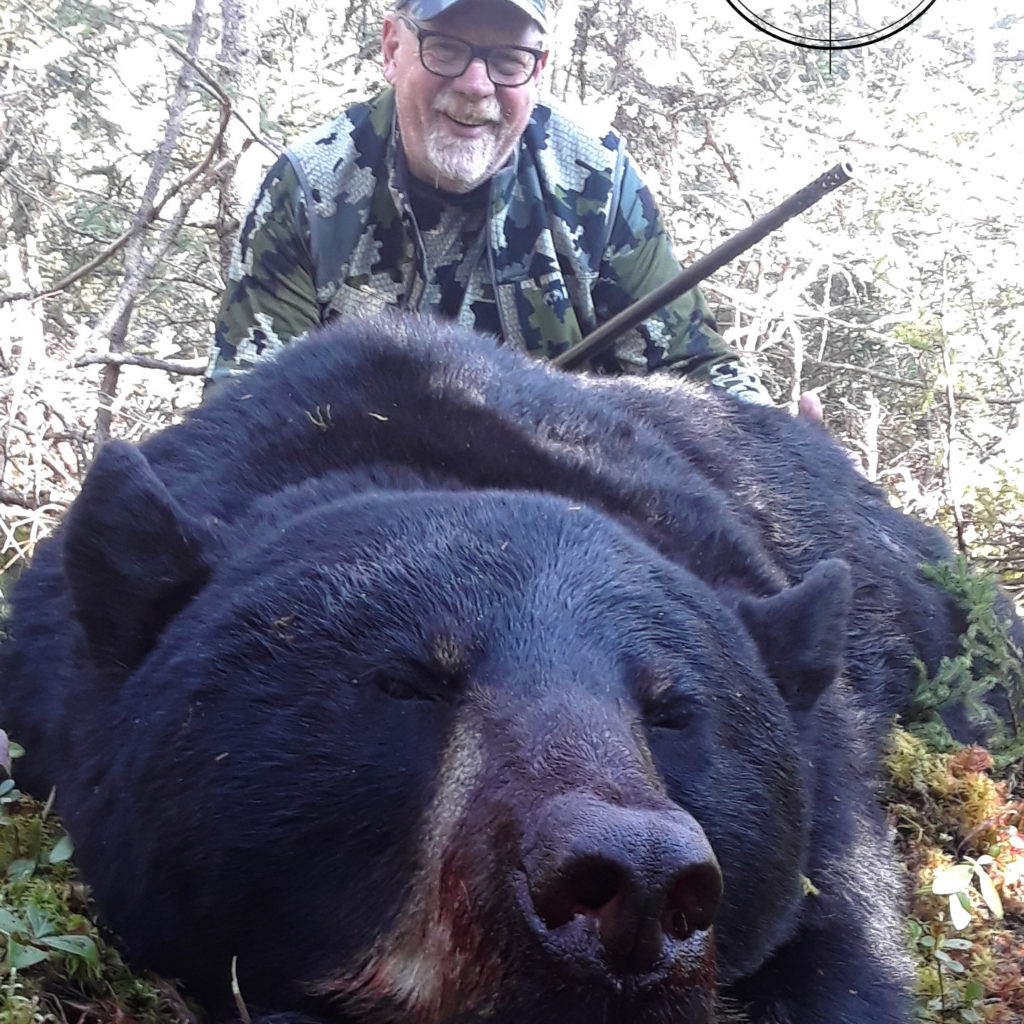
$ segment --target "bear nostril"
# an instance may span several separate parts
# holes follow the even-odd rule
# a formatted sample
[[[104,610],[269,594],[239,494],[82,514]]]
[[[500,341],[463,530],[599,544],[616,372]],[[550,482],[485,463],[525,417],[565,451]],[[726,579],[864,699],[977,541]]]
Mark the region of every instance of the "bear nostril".
[[[701,826],[682,809],[651,809],[614,805],[571,791],[548,800],[529,839],[524,860],[525,904],[544,949],[570,973],[585,969],[596,975],[648,979],[679,964],[695,964],[711,947],[710,931],[722,897],[722,877],[717,861]]]
[[[621,869],[616,865],[598,858],[582,858],[563,866],[554,880],[533,897],[535,910],[548,929],[559,928],[580,914],[597,916],[601,909],[614,900],[625,884]]]
[[[569,926],[575,940],[566,935],[557,940],[577,949],[576,942],[590,943],[594,955],[617,973],[640,975],[656,969],[674,955],[672,943],[684,942],[696,932],[708,930],[714,921],[722,891],[721,874],[713,859],[681,864],[683,852],[670,849],[659,850],[657,855],[632,861],[629,857],[594,854],[582,856],[570,854],[548,865],[548,871],[534,877],[531,893],[535,912],[550,934]]]
[[[716,915],[722,892],[721,874],[714,864],[696,864],[682,871],[669,889],[662,914],[662,928],[666,936],[681,942],[697,931],[706,931],[712,924]]]

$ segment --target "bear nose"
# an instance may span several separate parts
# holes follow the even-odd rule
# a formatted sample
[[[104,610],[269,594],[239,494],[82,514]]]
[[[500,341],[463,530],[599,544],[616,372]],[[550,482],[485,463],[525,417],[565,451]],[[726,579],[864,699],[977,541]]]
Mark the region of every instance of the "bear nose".
[[[555,798],[544,817],[547,825],[536,831],[525,864],[530,895],[540,926],[547,931],[545,944],[570,960],[590,960],[619,975],[644,975],[664,968],[675,960],[684,942],[711,927],[722,896],[722,877],[710,845],[695,819],[679,809],[662,811],[619,807],[583,795]]]

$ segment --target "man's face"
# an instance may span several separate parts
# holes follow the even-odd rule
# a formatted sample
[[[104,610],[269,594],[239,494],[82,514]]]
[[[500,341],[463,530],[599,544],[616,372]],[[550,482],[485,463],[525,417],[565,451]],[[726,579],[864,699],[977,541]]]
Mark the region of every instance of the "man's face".
[[[546,58],[541,59],[533,76],[519,87],[494,86],[481,60],[475,58],[459,78],[442,78],[423,67],[419,55],[417,33],[398,15],[388,15],[383,26],[384,77],[395,89],[399,129],[410,169],[417,178],[448,191],[466,193],[489,179],[505,164],[526,127],[537,99],[539,75]],[[512,45],[543,49],[543,32],[527,15],[514,6],[494,0],[465,0],[425,24],[424,28],[454,36],[477,46]]]

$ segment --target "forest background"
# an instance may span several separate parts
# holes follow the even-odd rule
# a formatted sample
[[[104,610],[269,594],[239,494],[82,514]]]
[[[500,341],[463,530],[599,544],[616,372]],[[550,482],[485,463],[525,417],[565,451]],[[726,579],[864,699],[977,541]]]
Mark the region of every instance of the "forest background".
[[[1024,595],[1024,16],[1018,0],[939,0],[910,28],[875,46],[833,52],[799,48],[758,33],[723,0],[547,0],[553,26],[545,93],[598,132],[610,122],[621,133],[657,198],[683,263],[699,258],[842,158],[854,164],[856,178],[715,275],[703,287],[727,337],[760,371],[777,402],[792,407],[806,389],[820,393],[828,427],[900,507],[944,528],[977,565],[995,570],[1019,602]],[[249,0],[0,0],[0,597],[76,494],[97,446],[112,435],[138,441],[197,405],[226,263],[245,206],[282,145],[380,88],[380,0],[259,3]],[[994,780],[983,751],[937,761],[921,747],[902,746],[893,765],[889,809],[917,890],[909,924],[921,967],[920,1021],[1024,1022],[1024,761]],[[960,871],[977,930],[963,940],[929,883],[941,867]],[[776,8],[779,20],[820,37],[831,12],[856,25],[862,9],[852,0]],[[990,928],[993,904],[980,888],[990,874],[1000,884],[1009,930]],[[101,999],[81,1020],[124,1020]],[[73,895],[74,936],[72,945],[88,938]],[[54,1021],[37,1000],[24,1020]],[[0,782],[0,825],[14,797]],[[14,1021],[8,991],[0,1015]]]
[[[1024,15],[1011,0],[940,0],[910,27],[885,42],[854,50],[805,50],[759,34],[722,0],[549,0],[553,21],[546,93],[596,129],[610,122],[624,135],[669,224],[681,260],[691,262],[842,158],[854,163],[856,179],[716,275],[704,287],[728,339],[758,366],[777,402],[790,404],[806,388],[820,392],[831,429],[903,508],[944,526],[976,561],[995,567],[1018,596],[1024,591],[1024,237],[1020,197],[1024,166]],[[231,241],[262,174],[282,145],[380,87],[379,0],[344,0],[323,4],[190,0],[6,0],[0,11],[0,561],[8,581],[73,498],[97,444],[112,435],[138,440],[196,405]],[[819,36],[830,6],[778,9],[779,19]],[[831,8],[855,23],[860,8],[833,0]]]

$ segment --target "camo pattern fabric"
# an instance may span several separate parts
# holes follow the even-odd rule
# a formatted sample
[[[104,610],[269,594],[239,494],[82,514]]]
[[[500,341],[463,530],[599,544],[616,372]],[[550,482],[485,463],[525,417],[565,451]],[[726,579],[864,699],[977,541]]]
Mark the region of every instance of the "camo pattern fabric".
[[[620,140],[612,133],[597,141],[549,106],[538,105],[511,161],[483,187],[476,204],[455,199],[430,213],[430,223],[418,223],[407,187],[404,160],[395,125],[393,92],[390,88],[300,139],[268,172],[242,224],[219,317],[207,376],[213,380],[241,370],[335,317],[377,313],[389,306],[451,318],[543,359],[559,355],[608,319],[680,272],[653,198],[634,170]],[[704,297],[695,289],[659,311],[587,367],[605,373],[665,371],[709,381],[753,402],[770,403],[769,395],[719,334]]]

